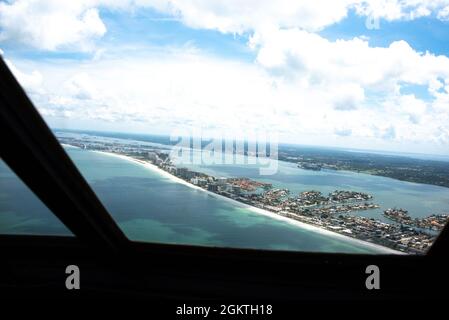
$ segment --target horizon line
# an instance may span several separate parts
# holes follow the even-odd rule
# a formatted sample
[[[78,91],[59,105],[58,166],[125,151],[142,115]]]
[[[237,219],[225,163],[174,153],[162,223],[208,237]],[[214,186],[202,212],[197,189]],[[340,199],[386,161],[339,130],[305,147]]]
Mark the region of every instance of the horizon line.
[[[330,149],[352,153],[358,153],[356,152],[371,154],[378,154],[386,156],[391,155],[395,155],[405,157],[412,157],[412,155],[419,156],[427,156],[434,157],[443,158],[449,161],[449,154],[440,154],[417,152],[391,151],[380,149],[366,149],[354,147],[324,146],[326,145],[307,144],[287,142],[283,142],[279,141],[278,144],[280,145],[289,146],[307,147],[321,149]],[[138,135],[147,136],[170,137],[170,134],[154,133],[128,132],[120,131],[99,130],[95,129],[79,129],[59,128],[49,127],[53,131],[64,131],[85,132],[115,134],[119,134]],[[424,159],[426,160],[430,160],[439,161],[434,159]],[[235,139],[232,141],[241,141],[241,140]],[[245,142],[249,142],[249,140],[243,140]],[[197,136],[192,138],[198,138]]]

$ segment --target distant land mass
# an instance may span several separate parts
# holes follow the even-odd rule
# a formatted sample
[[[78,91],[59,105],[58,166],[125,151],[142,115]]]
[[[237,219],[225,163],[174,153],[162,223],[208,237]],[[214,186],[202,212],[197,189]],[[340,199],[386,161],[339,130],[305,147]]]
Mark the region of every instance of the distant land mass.
[[[405,155],[382,154],[377,151],[372,153],[368,151],[350,151],[326,147],[316,147],[286,144],[279,144],[278,149],[278,159],[284,161],[298,164],[298,167],[307,170],[320,170],[324,169],[337,170],[343,170],[393,178],[398,180],[440,186],[449,188],[449,161],[424,159]],[[170,145],[174,145],[178,142],[171,141],[169,136],[160,135],[138,134],[93,131],[87,130],[76,130],[52,129],[55,131],[82,133],[107,137],[125,139]],[[245,155],[247,155],[247,143],[245,143]],[[202,141],[204,147],[208,142]]]
[[[449,162],[443,161],[419,159],[405,156],[387,155],[357,152],[343,151],[331,149],[309,148],[303,148],[294,146],[284,147],[279,147],[279,160],[298,163],[299,168],[314,170],[328,169],[337,170],[344,170],[380,176],[388,177],[399,180],[418,183],[441,186],[449,188]]]

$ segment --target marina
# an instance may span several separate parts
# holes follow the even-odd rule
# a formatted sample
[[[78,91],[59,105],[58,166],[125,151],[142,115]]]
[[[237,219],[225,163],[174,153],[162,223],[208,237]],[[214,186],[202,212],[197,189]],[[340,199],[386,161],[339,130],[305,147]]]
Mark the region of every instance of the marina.
[[[211,175],[209,171],[197,166],[174,165],[167,149],[135,146],[115,142],[97,145],[84,144],[83,148],[104,152],[135,161],[154,170],[172,180],[208,194],[224,198],[249,207],[254,212],[262,210],[265,215],[276,216],[290,223],[297,222],[308,226],[362,242],[379,246],[396,252],[417,253],[424,253],[434,241],[436,234],[425,232],[425,228],[420,230],[394,223],[389,218],[382,215],[383,219],[377,219],[369,216],[375,211],[383,210],[383,206],[378,203],[377,192],[369,193],[362,189],[358,190],[350,189],[328,189],[318,188],[296,193],[294,188],[290,189],[288,184],[273,183],[273,177],[266,178],[262,177],[256,178],[250,174],[226,175]],[[407,182],[399,182],[403,184],[411,184]],[[282,168],[285,164],[280,161]],[[320,176],[324,172],[317,172]],[[386,180],[393,180],[388,178],[382,178]]]

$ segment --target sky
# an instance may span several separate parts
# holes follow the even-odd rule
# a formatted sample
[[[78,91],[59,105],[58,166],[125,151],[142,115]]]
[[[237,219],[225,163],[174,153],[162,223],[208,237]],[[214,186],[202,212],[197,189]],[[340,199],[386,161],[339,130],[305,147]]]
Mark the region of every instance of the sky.
[[[449,155],[449,0],[327,0],[299,1],[276,0],[90,0],[70,1],[48,0],[0,0],[0,53],[49,125],[54,128],[81,129],[157,134],[170,134],[179,128],[221,132],[241,138],[255,131],[276,135],[280,142],[378,150]]]

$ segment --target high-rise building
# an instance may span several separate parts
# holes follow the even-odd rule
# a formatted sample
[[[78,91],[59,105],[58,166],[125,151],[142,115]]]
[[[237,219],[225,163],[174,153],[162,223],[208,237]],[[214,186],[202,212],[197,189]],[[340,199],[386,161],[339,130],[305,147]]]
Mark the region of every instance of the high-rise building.
[[[176,175],[183,178],[187,178],[188,170],[187,168],[177,168],[176,171]]]
[[[218,186],[215,184],[209,184],[208,186],[208,190],[213,192],[217,192],[218,190]]]

